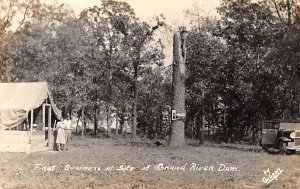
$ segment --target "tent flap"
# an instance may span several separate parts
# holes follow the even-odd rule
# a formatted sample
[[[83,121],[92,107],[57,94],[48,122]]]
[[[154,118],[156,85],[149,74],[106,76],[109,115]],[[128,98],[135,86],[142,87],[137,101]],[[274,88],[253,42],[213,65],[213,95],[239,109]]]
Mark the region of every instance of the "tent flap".
[[[12,128],[17,126],[21,123],[27,118],[28,112],[24,110],[8,109],[6,110],[0,110],[0,130],[4,130],[8,128]]]
[[[0,131],[9,128],[13,128],[26,119],[30,110],[35,109],[41,106],[46,99],[49,99],[53,111],[57,119],[60,119],[61,115],[61,111],[56,107],[51,98],[48,88],[47,82],[30,82],[26,83],[0,83]]]

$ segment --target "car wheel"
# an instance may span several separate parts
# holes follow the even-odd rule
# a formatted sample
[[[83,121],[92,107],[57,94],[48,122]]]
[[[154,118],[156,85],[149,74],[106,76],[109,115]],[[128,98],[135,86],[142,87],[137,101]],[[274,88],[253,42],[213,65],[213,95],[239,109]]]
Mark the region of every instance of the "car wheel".
[[[266,145],[262,145],[262,147],[263,151],[268,152],[268,147]]]
[[[287,152],[286,147],[286,143],[282,141],[280,141],[279,146],[279,152],[282,154],[286,154],[286,150]]]
[[[291,155],[296,153],[296,151],[294,150],[287,150],[287,155]]]

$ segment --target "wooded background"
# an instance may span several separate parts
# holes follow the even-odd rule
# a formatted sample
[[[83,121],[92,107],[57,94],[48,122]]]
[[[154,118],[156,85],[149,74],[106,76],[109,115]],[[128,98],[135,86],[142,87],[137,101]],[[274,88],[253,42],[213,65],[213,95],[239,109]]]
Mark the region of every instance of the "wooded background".
[[[86,117],[94,122],[94,135],[98,133],[98,121],[104,112],[109,120],[112,113],[116,113],[121,120],[121,127],[125,119],[132,123],[133,137],[137,135],[153,138],[164,138],[169,135],[172,98],[172,67],[164,65],[164,44],[160,36],[164,33],[173,31],[171,26],[166,24],[163,16],[157,16],[149,23],[139,20],[131,6],[125,2],[110,0],[102,0],[99,5],[83,10],[79,16],[74,16],[73,10],[65,4],[46,5],[36,0],[0,0],[0,82],[48,81],[55,102],[64,112]],[[201,125],[206,123],[208,138],[231,142],[240,141],[255,143],[258,139],[260,121],[266,119],[296,119],[299,115],[299,88],[300,66],[299,62],[300,42],[300,8],[297,0],[262,0],[258,1],[242,0],[223,0],[218,9],[218,15],[214,17],[201,17],[201,7],[194,7],[186,11],[186,18],[192,21],[187,28],[186,55],[187,76],[186,85],[186,104],[187,118],[185,122],[185,135],[190,138],[199,138]]]

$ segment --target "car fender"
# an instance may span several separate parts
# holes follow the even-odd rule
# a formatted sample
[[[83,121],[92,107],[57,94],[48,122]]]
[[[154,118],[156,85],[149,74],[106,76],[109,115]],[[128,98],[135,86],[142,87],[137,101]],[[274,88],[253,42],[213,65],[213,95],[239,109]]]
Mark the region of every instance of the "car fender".
[[[286,142],[290,142],[290,139],[286,137],[279,137],[277,140],[276,145],[278,148],[280,141]]]

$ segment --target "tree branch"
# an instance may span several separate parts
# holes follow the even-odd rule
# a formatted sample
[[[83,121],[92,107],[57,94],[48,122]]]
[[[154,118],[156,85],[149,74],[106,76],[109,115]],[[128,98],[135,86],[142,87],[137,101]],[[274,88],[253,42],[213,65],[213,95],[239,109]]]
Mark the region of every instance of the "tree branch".
[[[157,24],[154,26],[152,28],[150,32],[149,34],[148,32],[148,36],[152,36],[152,35],[154,32],[156,30],[160,27],[164,25],[164,22],[158,20],[160,19],[157,19],[157,20]]]
[[[4,22],[3,20],[3,25],[1,27],[1,31],[5,30],[10,23],[12,19],[12,17],[13,17],[11,12],[12,4],[11,0],[9,1],[9,5],[8,8],[7,13],[3,18]]]
[[[275,7],[276,11],[277,14],[280,19],[281,21],[282,19],[282,18],[279,11],[278,6],[276,2],[276,0],[272,0],[273,3]]]
[[[25,9],[23,16],[23,18],[20,23],[17,29],[15,30],[17,31],[21,30],[20,29],[23,25],[26,19],[26,16],[28,12],[30,6],[28,5]]]

